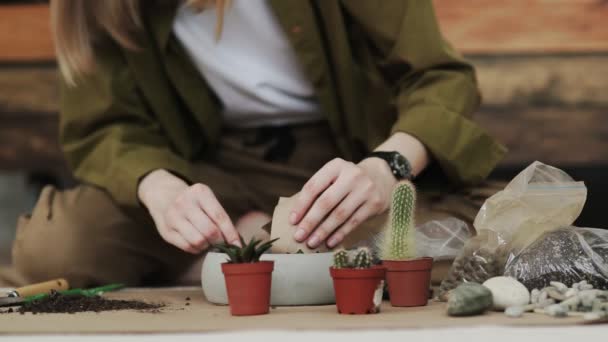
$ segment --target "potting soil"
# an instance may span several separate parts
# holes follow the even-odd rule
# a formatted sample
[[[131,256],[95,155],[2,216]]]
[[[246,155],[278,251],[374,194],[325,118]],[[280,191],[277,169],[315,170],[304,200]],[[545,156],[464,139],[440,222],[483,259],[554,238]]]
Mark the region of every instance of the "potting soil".
[[[24,304],[17,309],[10,308],[6,310],[0,311],[0,313],[19,313],[24,314],[28,312],[33,314],[52,313],[67,313],[72,314],[82,312],[95,312],[124,310],[135,310],[141,312],[159,313],[166,304],[158,303],[151,303],[134,300],[123,300],[107,299],[100,296],[95,296],[89,297],[81,295],[63,295],[53,291],[48,297],[30,302]]]

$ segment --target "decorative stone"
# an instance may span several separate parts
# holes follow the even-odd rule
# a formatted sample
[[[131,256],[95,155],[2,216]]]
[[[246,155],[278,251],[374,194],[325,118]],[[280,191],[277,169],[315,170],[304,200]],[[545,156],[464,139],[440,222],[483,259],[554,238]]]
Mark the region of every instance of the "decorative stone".
[[[562,303],[559,304],[568,309],[568,311],[576,311],[581,301],[580,297],[576,296],[573,296],[561,302]]]
[[[492,293],[494,304],[493,306],[495,310],[503,310],[509,307],[516,306],[524,306],[530,302],[530,294],[526,287],[515,279],[510,277],[499,276],[489,279],[482,284],[489,289]]]
[[[544,300],[539,302],[537,305],[540,308],[544,308],[550,305],[552,305],[556,303],[554,299],[550,298]]]
[[[506,309],[505,310],[505,315],[509,317],[518,318],[516,317],[521,317],[525,311],[524,307],[520,306],[513,306]]]
[[[548,306],[544,309],[546,314],[553,317],[566,317],[568,313],[568,310],[559,304],[554,304],[549,306]]]
[[[565,293],[568,289],[568,287],[564,284],[560,282],[556,281],[552,281],[551,280],[550,285],[554,287],[561,293]]]
[[[493,303],[492,296],[492,292],[486,287],[476,283],[463,283],[450,292],[447,308],[448,315],[453,316],[468,316],[482,314],[491,307]]]
[[[531,295],[531,303],[535,304],[539,302],[540,292],[540,290],[535,288],[535,289],[532,290]]]
[[[573,287],[565,292],[565,297],[568,298],[575,296],[578,294],[579,290]]]

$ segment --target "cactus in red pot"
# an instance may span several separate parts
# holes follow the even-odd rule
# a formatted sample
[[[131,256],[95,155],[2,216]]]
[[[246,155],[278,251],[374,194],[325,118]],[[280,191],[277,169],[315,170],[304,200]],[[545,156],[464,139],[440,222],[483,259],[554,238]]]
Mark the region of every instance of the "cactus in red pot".
[[[403,181],[398,183],[393,192],[389,220],[379,244],[380,256],[387,269],[387,279],[390,299],[393,306],[422,306],[427,304],[429,293],[432,258],[416,258],[415,229],[414,217],[415,213],[416,193],[414,185],[409,181]]]
[[[354,251],[339,250],[334,253],[334,266],[330,268],[330,273],[333,279],[337,308],[339,313],[346,314],[365,314],[378,312],[380,303],[385,273],[384,267],[378,266],[373,266],[371,262],[372,257],[368,248],[362,247]]]

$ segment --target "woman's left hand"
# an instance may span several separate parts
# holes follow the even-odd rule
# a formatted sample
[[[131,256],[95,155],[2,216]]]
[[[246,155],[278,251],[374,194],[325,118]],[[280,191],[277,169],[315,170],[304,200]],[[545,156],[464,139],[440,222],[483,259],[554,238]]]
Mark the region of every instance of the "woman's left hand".
[[[391,191],[397,182],[385,161],[378,158],[368,158],[356,164],[337,158],[324,165],[304,186],[302,190],[296,196],[295,203],[289,218],[291,224],[298,225],[294,237],[299,242],[307,241],[307,245],[311,248],[315,248],[325,241],[328,247],[332,248],[337,245],[362,222],[373,216],[381,213],[388,209]]]

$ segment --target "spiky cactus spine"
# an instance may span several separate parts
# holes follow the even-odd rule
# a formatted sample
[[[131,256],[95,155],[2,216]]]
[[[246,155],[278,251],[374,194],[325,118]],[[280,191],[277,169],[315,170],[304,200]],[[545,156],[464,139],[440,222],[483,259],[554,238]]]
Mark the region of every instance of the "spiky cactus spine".
[[[356,268],[361,269],[370,268],[371,266],[371,255],[369,249],[365,247],[362,247],[357,250],[353,260],[353,267]]]
[[[346,250],[342,249],[335,252],[334,253],[334,268],[338,269],[343,268],[347,268],[349,267],[348,254]]]
[[[384,235],[380,250],[382,260],[405,260],[414,258],[416,254],[415,248],[414,219],[416,196],[416,191],[414,185],[408,181],[403,181],[398,183],[393,192],[388,225],[385,229]]]

